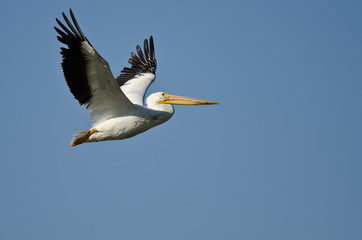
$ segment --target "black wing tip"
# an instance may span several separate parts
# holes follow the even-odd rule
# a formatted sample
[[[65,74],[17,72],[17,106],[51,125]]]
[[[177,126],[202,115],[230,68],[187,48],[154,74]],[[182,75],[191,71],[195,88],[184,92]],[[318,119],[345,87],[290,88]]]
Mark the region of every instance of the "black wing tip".
[[[157,66],[157,62],[155,58],[153,36],[151,35],[148,42],[147,37],[144,41],[143,52],[140,45],[136,45],[137,55],[135,52],[131,52],[131,57],[128,61],[129,64],[131,64],[131,68],[126,67],[122,70],[120,75],[116,79],[119,85],[121,86],[134,77],[139,74],[146,73],[150,73],[155,74]]]
[[[87,59],[85,59],[81,51],[81,43],[86,41],[90,44],[82,32],[74,16],[72,9],[69,9],[70,15],[69,19],[63,11],[62,13],[64,25],[57,17],[56,20],[59,26],[54,26],[55,31],[59,34],[57,38],[61,43],[66,44],[68,48],[61,47],[61,54],[63,57],[62,66],[65,79],[70,91],[74,97],[78,101],[80,105],[89,104],[90,100],[92,97],[92,92],[89,85],[86,72],[87,63]]]
[[[62,11],[62,16],[64,20],[64,25],[57,17],[56,20],[57,24],[59,25],[63,32],[67,35],[73,40],[83,41],[87,41],[89,45],[93,46],[90,43],[83,33],[79,25],[71,8],[69,8],[70,18],[68,18],[66,14],[63,12]]]
[[[69,10],[70,15],[74,15],[72,9],[70,7]],[[66,15],[63,11],[62,14],[63,17],[66,16]]]
[[[152,56],[150,56],[152,60],[156,61],[155,57],[154,44],[153,37],[151,34],[150,39],[150,55]]]

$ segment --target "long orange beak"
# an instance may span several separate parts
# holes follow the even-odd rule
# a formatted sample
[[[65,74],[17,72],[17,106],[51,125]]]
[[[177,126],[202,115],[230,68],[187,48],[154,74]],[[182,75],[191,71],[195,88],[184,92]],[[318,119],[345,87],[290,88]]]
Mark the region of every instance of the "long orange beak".
[[[163,93],[163,95],[162,96],[166,99],[158,102],[156,103],[166,104],[185,105],[202,105],[215,104],[219,104],[219,102],[216,102],[205,100],[195,98],[179,96]]]

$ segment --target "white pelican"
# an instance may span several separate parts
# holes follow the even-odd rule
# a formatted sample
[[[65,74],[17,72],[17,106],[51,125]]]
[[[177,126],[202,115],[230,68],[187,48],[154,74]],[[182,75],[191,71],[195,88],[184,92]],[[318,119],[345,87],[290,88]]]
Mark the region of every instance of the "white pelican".
[[[171,118],[174,112],[173,104],[192,105],[219,104],[216,102],[173,95],[162,92],[153,93],[147,98],[146,102],[147,106],[144,106],[144,95],[149,86],[155,80],[156,63],[153,39],[151,35],[149,45],[147,39],[144,40],[144,55],[139,45],[136,46],[138,56],[132,52],[129,61],[131,68],[126,67],[122,70],[120,75],[115,79],[112,74],[108,63],[96,51],[83,33],[78,24],[71,9],[70,14],[74,27],[64,13],[62,13],[65,22],[68,26],[68,28],[60,21],[56,19],[61,29],[54,27],[60,36],[56,36],[60,42],[68,46],[68,48],[61,48],[61,54],[63,59],[62,66],[66,82],[75,99],[82,105],[86,105],[91,120],[95,121],[90,130],[81,130],[73,136],[70,146],[75,146],[83,143],[110,140],[118,140],[128,138],[136,135],[165,122]]]

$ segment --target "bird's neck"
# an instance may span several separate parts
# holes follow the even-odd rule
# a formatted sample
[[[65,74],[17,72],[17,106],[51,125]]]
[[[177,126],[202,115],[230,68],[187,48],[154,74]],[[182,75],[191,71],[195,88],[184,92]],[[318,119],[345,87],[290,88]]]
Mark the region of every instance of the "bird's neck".
[[[174,111],[174,109],[173,105],[169,104],[161,104],[153,102],[148,102],[147,105],[148,108],[154,110],[164,112],[168,114],[173,115]]]
[[[163,123],[169,120],[172,116],[174,112],[174,109],[172,105],[168,104],[159,104],[156,103],[152,104],[147,104],[147,114],[146,118],[151,119],[151,125],[148,127],[153,127]]]

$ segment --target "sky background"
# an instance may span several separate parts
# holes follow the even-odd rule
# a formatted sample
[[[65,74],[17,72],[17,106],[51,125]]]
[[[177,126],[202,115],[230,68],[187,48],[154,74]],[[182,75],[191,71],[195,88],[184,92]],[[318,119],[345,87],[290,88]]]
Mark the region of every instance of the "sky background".
[[[1,4],[0,24],[2,32],[0,42],[1,93],[0,184],[0,239],[13,240],[118,239],[197,240],[242,239],[313,240],[362,239],[362,13],[362,1],[305,0],[301,1],[126,1],[6,1]],[[75,129],[91,127],[87,112],[74,100],[65,83],[61,68],[60,46],[53,27],[63,11],[67,13],[71,6],[83,31],[97,51],[108,61],[115,76],[126,66],[131,51],[146,38],[153,34],[158,65],[157,78],[147,93],[159,91],[221,102],[216,106],[176,106],[176,113],[170,121],[128,140],[84,144],[71,149],[69,144]]]

